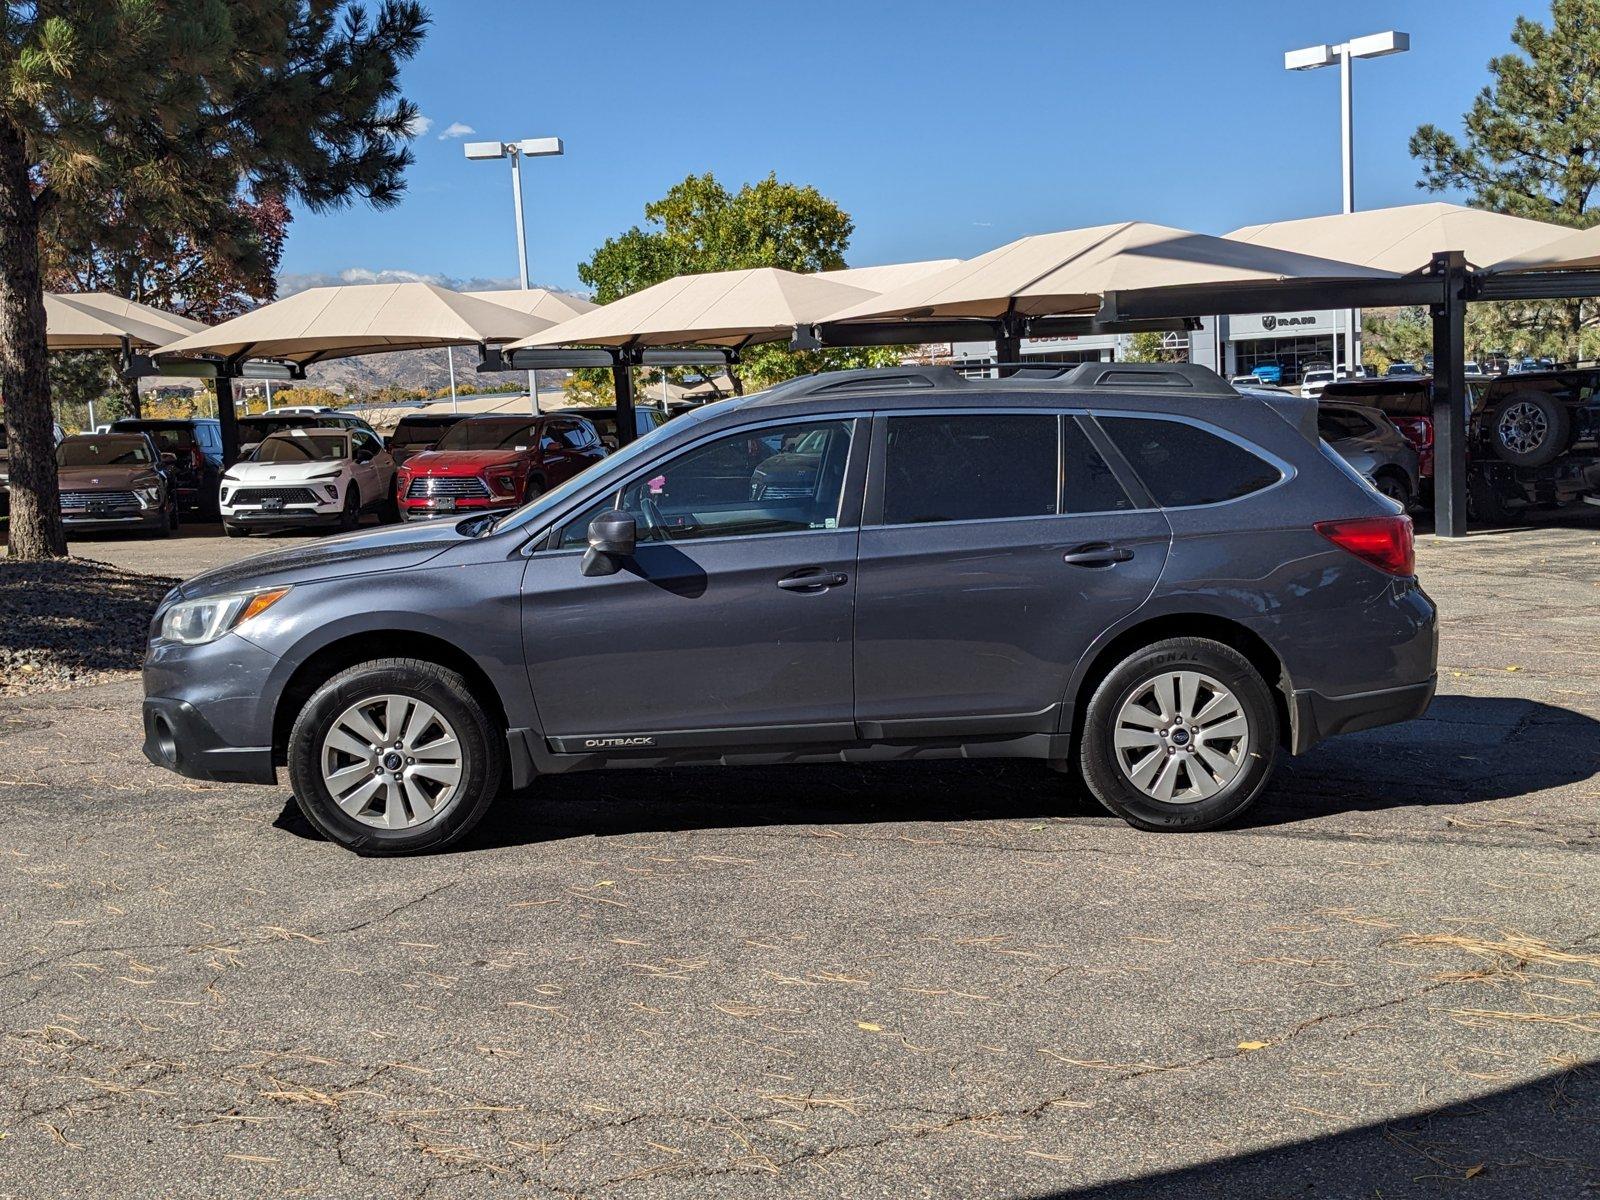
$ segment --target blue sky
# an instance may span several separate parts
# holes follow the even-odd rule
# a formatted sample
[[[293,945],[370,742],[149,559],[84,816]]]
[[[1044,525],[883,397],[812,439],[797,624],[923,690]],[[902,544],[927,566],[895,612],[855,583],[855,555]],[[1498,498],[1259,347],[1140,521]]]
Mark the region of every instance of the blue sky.
[[[532,161],[524,172],[535,283],[578,289],[577,266],[602,240],[642,220],[642,206],[689,173],[710,170],[730,186],[773,172],[820,188],[855,218],[851,265],[976,254],[1027,233],[1136,218],[1218,234],[1245,223],[1336,211],[1339,202],[1338,71],[1284,72],[1285,49],[1398,27],[1412,35],[1409,55],[1356,63],[1357,206],[1374,207],[1423,199],[1406,138],[1423,121],[1456,129],[1519,11],[1548,16],[1535,0],[1271,2],[961,3],[854,0],[703,2],[432,0],[433,30],[402,82],[427,119],[401,205],[380,213],[359,205],[326,216],[296,215],[282,266],[288,288],[298,276],[407,272],[462,281],[513,279],[516,261],[508,164],[467,161],[450,127],[470,127],[480,139],[563,136],[566,156]]]

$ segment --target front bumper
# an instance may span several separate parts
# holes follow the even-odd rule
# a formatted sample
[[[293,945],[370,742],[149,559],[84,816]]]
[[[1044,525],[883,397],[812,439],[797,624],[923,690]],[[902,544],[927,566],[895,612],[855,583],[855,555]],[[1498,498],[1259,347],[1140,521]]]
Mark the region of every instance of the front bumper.
[[[1429,707],[1437,686],[1437,675],[1420,683],[1345,696],[1326,696],[1311,690],[1297,690],[1292,693],[1291,753],[1300,755],[1325,738],[1419,718]]]
[[[64,530],[109,531],[141,528],[159,530],[165,526],[167,518],[163,509],[146,509],[102,514],[86,515],[75,512],[62,512],[61,517]]]
[[[313,507],[309,506],[278,509],[244,508],[222,508],[221,515],[223,520],[233,525],[266,528],[287,528],[324,525],[336,525],[343,520],[342,503]]]
[[[144,755],[151,762],[186,777],[211,781],[268,784],[276,784],[272,747],[239,747],[226,744],[197,708],[185,701],[163,697],[147,697],[143,702]]]
[[[516,501],[511,497],[465,497],[456,499],[451,507],[441,507],[428,498],[408,499],[403,497],[398,504],[401,516],[406,520],[426,520],[475,514],[497,509],[512,507]]]

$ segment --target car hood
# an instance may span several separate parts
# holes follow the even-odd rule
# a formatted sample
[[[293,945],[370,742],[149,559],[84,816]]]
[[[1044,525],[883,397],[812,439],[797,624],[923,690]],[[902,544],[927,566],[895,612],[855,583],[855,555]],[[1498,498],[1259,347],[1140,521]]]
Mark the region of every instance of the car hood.
[[[420,524],[389,526],[319,540],[308,545],[266,553],[205,572],[180,584],[181,593],[190,599],[216,592],[312,582],[417,566],[470,539],[457,528],[467,522],[440,521]]]
[[[240,462],[228,469],[227,478],[242,483],[289,482],[303,482],[318,476],[331,476],[348,467],[348,463],[342,460],[321,460],[300,463]]]
[[[434,475],[441,476],[474,475],[492,467],[515,467],[521,465],[524,455],[502,450],[480,451],[443,451],[431,450],[409,458],[405,465],[413,475]]]
[[[64,467],[58,469],[58,487],[62,490],[82,491],[93,490],[125,490],[138,487],[152,487],[158,485],[159,477],[153,468],[115,465],[100,466]]]

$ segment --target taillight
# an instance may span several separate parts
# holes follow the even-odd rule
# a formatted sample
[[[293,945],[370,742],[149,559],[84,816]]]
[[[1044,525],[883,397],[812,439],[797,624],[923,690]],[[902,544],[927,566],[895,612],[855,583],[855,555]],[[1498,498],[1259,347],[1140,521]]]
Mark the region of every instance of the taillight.
[[[1344,550],[1388,573],[1398,576],[1415,575],[1415,559],[1413,527],[1410,517],[1402,515],[1393,515],[1317,522],[1314,526],[1317,532]]]
[[[205,460],[203,449],[197,444],[190,446],[193,468],[197,473],[204,474]]]
[[[1394,424],[1410,444],[1417,450],[1425,450],[1433,444],[1432,420],[1427,418],[1413,417],[1394,419]]]

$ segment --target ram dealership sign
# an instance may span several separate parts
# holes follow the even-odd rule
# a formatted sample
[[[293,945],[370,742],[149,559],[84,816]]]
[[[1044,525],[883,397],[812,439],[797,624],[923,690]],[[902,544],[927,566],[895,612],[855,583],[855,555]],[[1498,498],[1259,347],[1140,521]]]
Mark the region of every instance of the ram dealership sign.
[[[1343,327],[1342,315],[1332,309],[1308,312],[1247,314],[1231,315],[1225,318],[1227,325],[1226,338],[1232,341],[1266,338],[1289,338],[1336,333]]]

